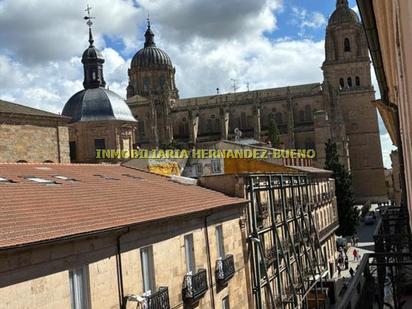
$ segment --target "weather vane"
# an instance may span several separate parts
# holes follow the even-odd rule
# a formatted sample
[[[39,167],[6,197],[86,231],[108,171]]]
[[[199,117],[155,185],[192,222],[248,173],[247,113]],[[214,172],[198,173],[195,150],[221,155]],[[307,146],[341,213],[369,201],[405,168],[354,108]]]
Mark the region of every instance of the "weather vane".
[[[92,7],[89,6],[89,4],[87,4],[87,8],[84,10],[87,12],[87,16],[84,17],[84,19],[87,20],[86,24],[91,28],[92,24],[93,26],[92,19],[95,19],[95,17],[92,17],[90,13],[90,12],[92,8]]]
[[[150,14],[148,11],[147,16],[147,23],[149,29],[151,25],[150,24]]]

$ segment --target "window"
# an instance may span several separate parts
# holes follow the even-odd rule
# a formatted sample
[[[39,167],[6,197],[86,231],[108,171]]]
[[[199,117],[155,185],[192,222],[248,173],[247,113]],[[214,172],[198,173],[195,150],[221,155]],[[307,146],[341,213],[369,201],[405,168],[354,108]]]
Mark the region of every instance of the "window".
[[[96,73],[94,70],[92,73],[92,79],[95,80],[96,80]]]
[[[344,41],[344,51],[346,52],[350,52],[351,50],[350,42],[348,38],[345,38]]]
[[[218,225],[217,227],[216,225],[216,236],[217,252],[218,258],[223,258],[225,257],[224,246],[223,232],[222,225]]]
[[[360,85],[360,80],[359,76],[356,76],[355,81],[356,86],[359,87]]]
[[[72,161],[76,161],[76,143],[75,141],[71,141],[70,143],[69,141],[69,146],[70,160]]]
[[[304,122],[305,120],[305,115],[303,110],[299,111],[299,120],[300,122]]]
[[[69,273],[70,288],[71,304],[72,309],[90,309],[90,290],[89,275],[88,264],[83,266],[75,269],[70,270]]]
[[[340,89],[343,89],[344,87],[344,79],[342,78],[341,77],[339,81]]]
[[[107,148],[105,146],[105,140],[103,139],[95,139],[95,150],[97,151],[99,149],[103,149]]]
[[[240,122],[240,127],[244,129],[245,128],[247,127],[247,119],[246,114],[245,112],[241,112],[241,116],[240,120],[241,124]]]
[[[283,123],[282,114],[279,112],[275,114],[275,120],[277,124],[281,124]]]
[[[209,133],[213,132],[213,126],[212,119],[208,119],[207,122],[207,133]]]
[[[155,290],[154,266],[153,257],[153,251],[152,246],[148,246],[140,249],[141,261],[141,265],[142,277],[144,293],[149,291],[154,292]]]
[[[196,174],[198,175],[202,175],[203,173],[203,167],[202,163],[197,163],[195,166],[196,170]]]
[[[229,302],[229,296],[227,296],[223,298],[222,301],[222,309],[230,309]]]
[[[139,119],[138,124],[139,135],[142,137],[145,137],[145,124],[143,119]]]
[[[351,77],[348,77],[347,81],[348,85],[348,87],[352,87],[352,81]]]
[[[305,115],[306,121],[311,121],[312,119],[312,111],[310,105],[306,105],[305,108]]]
[[[219,159],[214,159],[216,160],[212,160],[212,173],[220,173],[221,171],[221,163]]]
[[[194,248],[193,235],[194,234],[184,235],[185,260],[186,262],[187,272],[190,272],[195,273],[195,261]]]
[[[144,91],[148,91],[149,89],[149,80],[146,78],[144,78],[143,83],[143,89]]]

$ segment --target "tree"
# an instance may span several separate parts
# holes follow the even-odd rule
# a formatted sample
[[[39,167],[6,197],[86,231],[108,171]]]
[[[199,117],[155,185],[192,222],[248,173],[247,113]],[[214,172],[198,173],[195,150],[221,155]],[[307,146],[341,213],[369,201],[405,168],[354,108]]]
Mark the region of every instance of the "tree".
[[[339,160],[337,149],[337,145],[329,139],[325,145],[326,149],[326,153],[325,168],[329,170],[333,171],[333,177],[335,180],[336,195],[339,220],[339,228],[337,231],[338,234],[344,236],[353,235],[358,224],[358,219],[359,217],[358,212],[354,206],[354,202],[352,184],[352,178],[350,173]]]
[[[271,119],[270,121],[268,135],[269,133],[269,137],[272,147],[275,148],[279,147],[281,143],[280,138],[280,134],[276,123],[274,119]]]

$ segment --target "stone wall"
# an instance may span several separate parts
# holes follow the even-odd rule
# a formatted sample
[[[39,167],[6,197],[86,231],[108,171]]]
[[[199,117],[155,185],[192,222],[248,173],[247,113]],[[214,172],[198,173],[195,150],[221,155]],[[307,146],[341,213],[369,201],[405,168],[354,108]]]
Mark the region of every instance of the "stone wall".
[[[12,124],[4,123],[0,124],[0,162],[15,162],[19,161],[36,162],[43,162],[48,161],[66,163],[70,162],[69,151],[68,130],[66,126],[52,125],[47,122],[32,122],[34,123],[16,124]]]
[[[90,296],[92,308],[110,309],[119,308],[119,292],[117,266],[119,261],[116,255],[118,237],[120,241],[124,295],[134,294],[143,295],[140,252],[140,248],[151,245],[153,249],[156,287],[165,286],[169,288],[170,303],[172,308],[183,308],[182,295],[182,283],[186,271],[184,244],[184,235],[192,233],[194,240],[195,263],[197,268],[203,268],[207,270],[209,290],[200,300],[198,308],[210,309],[213,299],[218,309],[223,297],[229,296],[230,308],[248,308],[248,297],[244,251],[243,231],[239,223],[241,212],[240,207],[226,207],[226,209],[217,212],[147,224],[129,230],[125,228],[116,232],[110,232],[97,236],[37,246],[29,248],[4,251],[0,252],[0,308],[41,308],[70,308],[70,293],[69,270],[84,265],[89,265]],[[215,267],[217,252],[215,226],[222,224],[224,239],[225,254],[233,254],[235,263],[235,275],[223,289],[216,288]],[[206,223],[210,252],[208,259],[205,222]],[[136,302],[130,302],[126,308],[136,308]]]

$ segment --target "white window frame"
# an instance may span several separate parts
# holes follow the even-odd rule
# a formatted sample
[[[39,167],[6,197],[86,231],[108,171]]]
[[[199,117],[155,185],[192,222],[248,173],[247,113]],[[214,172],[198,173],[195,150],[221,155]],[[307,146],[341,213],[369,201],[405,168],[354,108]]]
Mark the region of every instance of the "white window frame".
[[[194,245],[193,234],[188,234],[184,236],[185,259],[187,271],[188,273],[191,272],[194,274],[196,270],[195,259]]]
[[[69,270],[70,291],[71,301],[71,309],[91,309],[90,295],[90,291],[89,270],[88,265],[84,265],[74,269]]]
[[[223,231],[223,227],[222,225],[218,225],[215,227],[216,237],[216,242],[217,252],[218,258],[222,258],[222,260],[225,256],[224,243]]]
[[[214,159],[212,160],[211,161],[212,169],[212,173],[221,173],[221,163],[220,159]]]
[[[141,266],[141,270],[143,287],[143,292],[146,292],[145,293],[150,291],[151,293],[155,292],[156,288],[155,277],[154,263],[153,254],[153,248],[152,246],[148,246],[140,249]]]

